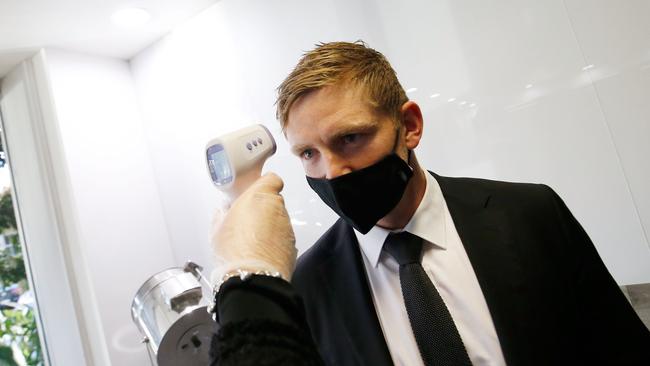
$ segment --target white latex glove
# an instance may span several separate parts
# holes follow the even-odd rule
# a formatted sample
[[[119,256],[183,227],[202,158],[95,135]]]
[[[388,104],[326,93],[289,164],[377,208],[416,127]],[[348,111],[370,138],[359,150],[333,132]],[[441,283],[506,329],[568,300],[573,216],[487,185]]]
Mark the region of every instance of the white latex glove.
[[[276,174],[270,173],[261,177],[234,201],[227,212],[217,212],[213,221],[212,245],[216,259],[216,269],[212,276],[219,278],[224,274],[238,269],[242,269],[252,272],[260,271],[279,272],[285,280],[290,280],[295,266],[297,251],[295,247],[295,238],[288,214],[285,207],[283,198],[279,193],[283,187],[283,182]]]

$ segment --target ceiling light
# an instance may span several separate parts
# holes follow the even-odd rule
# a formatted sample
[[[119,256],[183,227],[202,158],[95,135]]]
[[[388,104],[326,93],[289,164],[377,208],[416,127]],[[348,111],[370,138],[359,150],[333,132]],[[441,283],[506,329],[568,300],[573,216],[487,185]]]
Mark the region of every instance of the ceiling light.
[[[584,71],[586,71],[595,67],[595,65],[591,64],[585,66],[581,69]]]
[[[437,93],[433,94],[429,97],[433,99],[434,98],[436,98],[440,96],[440,93]]]
[[[458,104],[461,106],[462,106],[468,103],[466,102],[468,101],[463,101]]]
[[[151,18],[150,13],[143,9],[139,8],[126,8],[117,11],[113,14],[111,18],[114,24],[120,27],[125,28],[133,28],[141,26],[147,23]]]
[[[411,88],[407,90],[406,89],[406,93],[410,93],[414,92],[418,90],[417,88]]]
[[[455,101],[457,99],[455,98],[452,98],[448,99],[448,103],[449,101],[450,103]]]
[[[527,89],[529,89],[533,87],[533,85],[532,84],[528,84],[524,87]]]

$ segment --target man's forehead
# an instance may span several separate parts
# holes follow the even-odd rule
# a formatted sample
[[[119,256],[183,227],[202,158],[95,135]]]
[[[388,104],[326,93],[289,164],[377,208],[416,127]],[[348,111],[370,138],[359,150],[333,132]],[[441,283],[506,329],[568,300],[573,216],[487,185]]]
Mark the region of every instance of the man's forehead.
[[[375,109],[361,91],[336,85],[320,88],[300,97],[292,106],[289,111],[285,133],[290,142],[316,133],[333,134],[338,130],[348,128],[354,125],[367,125],[375,120]]]
[[[355,84],[345,83],[341,84],[328,85],[308,92],[296,99],[290,108],[287,117],[287,128],[294,122],[299,121],[306,117],[321,117],[337,115],[343,113],[373,113],[375,109],[374,105],[365,93],[364,88]]]

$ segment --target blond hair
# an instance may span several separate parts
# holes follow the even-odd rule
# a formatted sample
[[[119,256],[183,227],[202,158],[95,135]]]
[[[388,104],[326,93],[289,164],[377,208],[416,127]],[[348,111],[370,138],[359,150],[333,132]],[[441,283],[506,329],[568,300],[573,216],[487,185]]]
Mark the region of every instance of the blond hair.
[[[380,112],[392,117],[398,124],[401,107],[408,99],[404,90],[398,80],[395,72],[385,57],[380,52],[368,47],[362,40],[353,43],[345,42],[318,43],[315,49],[305,53],[294,69],[278,88],[278,92],[276,117],[279,119],[283,132],[287,126],[290,108],[301,97],[312,91],[331,85],[349,82],[363,87],[373,106]]]

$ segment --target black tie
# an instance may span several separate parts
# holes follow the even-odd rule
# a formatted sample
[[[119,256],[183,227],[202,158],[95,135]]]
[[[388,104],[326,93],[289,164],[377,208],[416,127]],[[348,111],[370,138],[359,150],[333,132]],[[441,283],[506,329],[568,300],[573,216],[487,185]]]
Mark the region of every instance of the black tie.
[[[420,353],[425,365],[429,366],[448,365],[471,365],[467,352],[453,320],[443,300],[423,268],[421,264],[422,242],[421,238],[408,232],[390,233],[382,247],[399,263],[399,274],[402,293],[409,319]]]

